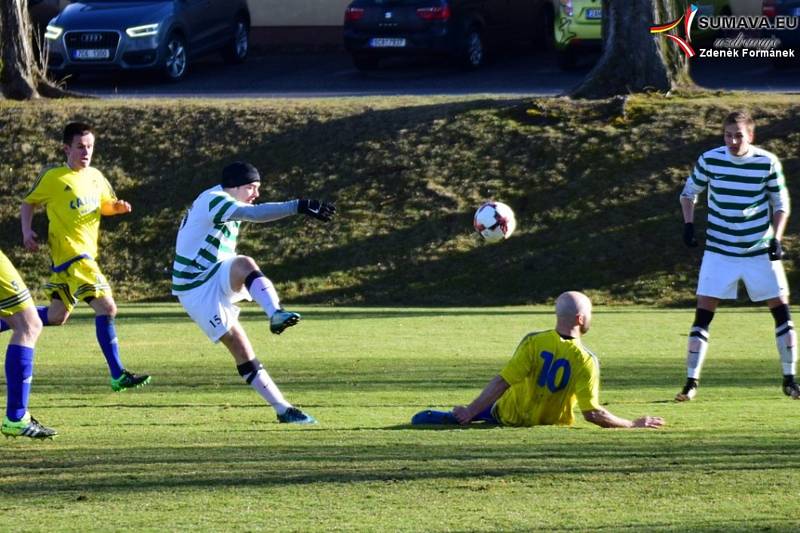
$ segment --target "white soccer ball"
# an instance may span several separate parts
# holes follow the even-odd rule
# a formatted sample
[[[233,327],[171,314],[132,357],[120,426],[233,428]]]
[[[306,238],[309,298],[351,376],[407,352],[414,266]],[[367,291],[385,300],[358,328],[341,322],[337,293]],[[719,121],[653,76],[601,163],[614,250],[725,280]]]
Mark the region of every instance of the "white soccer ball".
[[[494,201],[489,201],[480,206],[475,213],[473,223],[475,229],[485,241],[492,243],[506,239],[512,235],[516,227],[516,219],[513,210],[506,204]]]

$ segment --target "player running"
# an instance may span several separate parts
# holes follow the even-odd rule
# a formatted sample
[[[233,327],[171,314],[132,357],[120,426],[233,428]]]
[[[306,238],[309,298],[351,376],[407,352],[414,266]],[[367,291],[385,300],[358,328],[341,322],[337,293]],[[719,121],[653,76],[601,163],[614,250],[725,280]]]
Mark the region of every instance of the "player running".
[[[173,272],[172,290],[193,320],[213,342],[222,342],[234,358],[239,374],[252,387],[274,408],[280,423],[314,424],[316,419],[288,403],[257,357],[250,341],[238,320],[239,310],[235,303],[242,300],[254,300],[267,314],[271,333],[278,334],[299,322],[301,315],[281,309],[278,295],[272,283],[261,271],[255,260],[247,256],[237,255],[235,250],[241,221],[270,222],[298,213],[306,214],[324,222],[329,222],[335,213],[335,207],[330,203],[304,199],[275,203],[252,204],[259,196],[260,176],[256,168],[249,163],[235,162],[223,168],[221,183],[201,193],[195,200],[182,221],[178,232]]]
[[[48,241],[51,258],[51,277],[43,290],[52,296],[49,307],[39,307],[38,312],[44,326],[59,326],[65,324],[79,299],[86,301],[95,312],[96,337],[108,365],[112,390],[121,391],[142,386],[150,382],[150,376],[135,374],[126,370],[121,361],[115,323],[117,308],[108,282],[98,266],[98,235],[101,217],[131,213],[131,206],[128,202],[117,199],[110,185],[101,172],[91,166],[95,137],[90,125],[78,122],[68,123],[63,132],[63,148],[67,158],[66,165],[52,168],[41,175],[23,201],[21,208],[21,220],[24,246],[31,251],[38,251],[38,235],[32,230],[32,219],[36,206],[45,206],[48,220]]]
[[[32,383],[35,345],[42,328],[42,323],[38,315],[27,287],[8,258],[0,250],[0,316],[13,332],[6,352],[5,363],[5,371],[7,394],[6,413],[0,427],[0,432],[8,437],[22,436],[37,439],[53,438],[58,434],[55,430],[42,425],[28,413],[28,402]]]

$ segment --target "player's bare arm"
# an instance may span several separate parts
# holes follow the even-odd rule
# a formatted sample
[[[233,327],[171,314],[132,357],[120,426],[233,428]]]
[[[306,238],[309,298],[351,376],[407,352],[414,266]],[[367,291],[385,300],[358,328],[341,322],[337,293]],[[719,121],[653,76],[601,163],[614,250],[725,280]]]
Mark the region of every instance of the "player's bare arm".
[[[476,399],[471,402],[469,406],[455,406],[453,410],[454,415],[461,425],[468,424],[472,419],[497,401],[510,386],[499,374],[493,378]]]
[[[34,211],[34,205],[23,202],[20,209],[21,217],[21,227],[24,247],[30,251],[37,251],[39,246],[37,241],[38,235],[32,228],[32,222]]]
[[[665,420],[660,417],[645,416],[634,420],[629,420],[615,415],[605,409],[601,408],[582,412],[585,419],[590,422],[604,428],[651,428],[653,429],[661,427],[665,424]]]

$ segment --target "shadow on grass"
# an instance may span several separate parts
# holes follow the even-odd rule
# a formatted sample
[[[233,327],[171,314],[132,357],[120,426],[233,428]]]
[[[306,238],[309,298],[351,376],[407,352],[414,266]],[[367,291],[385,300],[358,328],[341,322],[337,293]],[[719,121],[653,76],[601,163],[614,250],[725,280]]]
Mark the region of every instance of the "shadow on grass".
[[[356,309],[339,309],[333,308],[320,310],[308,309],[302,311],[303,320],[378,319],[395,319],[429,317],[446,317],[469,316],[487,317],[494,316],[553,316],[553,311],[548,309],[522,309],[518,308],[500,309],[494,307],[463,309],[442,306],[438,308],[409,308],[399,307],[395,309],[381,307],[373,310],[368,307],[360,307]],[[183,308],[177,303],[173,309],[165,309],[163,305],[134,304],[127,306],[121,305],[118,310],[117,324],[147,322],[152,320],[167,321],[179,321],[191,324],[191,320]],[[241,319],[266,320],[264,312],[253,305],[245,305],[239,315]],[[88,312],[79,312],[70,316],[68,323],[63,326],[48,326],[51,327],[68,327],[69,322],[94,322],[95,315]],[[608,310],[608,312],[629,312],[622,310]]]
[[[94,446],[59,448],[57,443],[44,443],[34,448],[24,446],[25,453],[2,454],[0,461],[4,473],[25,471],[25,476],[5,477],[0,484],[0,492],[17,497],[75,491],[97,493],[217,487],[264,487],[330,483],[335,484],[427,480],[465,480],[486,477],[516,477],[559,476],[562,480],[598,475],[622,475],[671,476],[677,471],[687,476],[751,471],[781,475],[800,467],[800,451],[792,435],[773,435],[768,439],[754,439],[748,435],[727,436],[724,442],[702,438],[690,441],[661,433],[651,433],[648,439],[634,442],[585,442],[571,446],[565,442],[543,442],[537,440],[537,430],[531,429],[525,435],[525,442],[439,443],[404,442],[401,438],[391,443],[347,445],[309,442],[317,432],[302,431],[304,444],[227,445],[211,444],[176,446],[159,444],[112,449]]]
[[[419,361],[387,354],[368,359],[354,355],[352,360],[360,364],[354,365],[344,363],[333,372],[314,363],[284,359],[266,364],[270,373],[280,387],[288,394],[310,393],[381,392],[392,390],[413,391],[424,408],[426,395],[449,391],[461,395],[465,390],[479,392],[505,363],[507,357],[498,357],[498,362],[460,362],[455,366],[446,362],[429,362],[420,367]],[[681,356],[671,360],[660,360],[646,363],[615,363],[613,371],[605,368],[601,371],[601,400],[604,392],[645,388],[669,390],[664,399],[671,399],[685,380],[685,367]],[[158,393],[192,394],[199,389],[217,392],[244,390],[245,386],[235,373],[234,367],[220,354],[223,363],[206,369],[200,368],[163,372],[153,371],[152,385],[134,392],[136,396]],[[717,360],[708,362],[700,391],[716,388],[762,388],[769,391],[778,390],[782,378],[777,367],[773,373],[765,369],[765,365],[776,363],[777,357],[770,353],[761,359],[738,360],[734,363]],[[103,357],[98,353],[98,366],[43,368],[36,374],[35,391],[52,394],[67,390],[80,394],[111,393],[100,365]]]
[[[455,424],[420,424],[416,425],[408,423],[410,424],[403,424],[384,427],[380,429],[393,431],[402,430],[429,431],[448,431],[479,430],[498,429],[502,427],[501,425],[497,424],[479,423],[475,423],[464,426]]]

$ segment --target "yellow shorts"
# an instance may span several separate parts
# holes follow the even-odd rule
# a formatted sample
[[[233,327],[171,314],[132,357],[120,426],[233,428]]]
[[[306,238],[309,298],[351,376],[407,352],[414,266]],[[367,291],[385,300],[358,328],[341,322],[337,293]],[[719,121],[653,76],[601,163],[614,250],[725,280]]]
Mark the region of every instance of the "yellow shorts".
[[[91,259],[83,259],[72,263],[65,271],[53,273],[48,281],[42,288],[47,294],[57,294],[66,307],[68,312],[71,312],[79,300],[83,300],[90,297],[99,298],[106,296],[111,296],[111,288],[96,262]]]
[[[7,257],[0,250],[0,317],[5,317],[13,315],[26,308],[34,305],[30,293],[22,279],[13,265]]]

